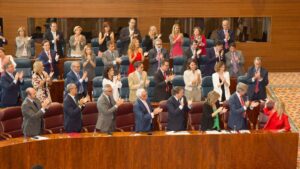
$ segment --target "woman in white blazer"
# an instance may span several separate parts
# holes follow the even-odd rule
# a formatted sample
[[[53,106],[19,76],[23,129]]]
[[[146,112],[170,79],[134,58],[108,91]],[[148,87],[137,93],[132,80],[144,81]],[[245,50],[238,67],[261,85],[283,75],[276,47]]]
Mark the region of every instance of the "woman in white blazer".
[[[187,69],[184,73],[184,77],[185,89],[185,96],[186,96],[188,100],[197,101],[201,101],[201,89],[202,79],[201,72],[198,68],[197,70],[197,62],[194,60],[190,60],[187,65],[188,68]]]
[[[119,91],[121,88],[122,87],[121,78],[120,74],[119,74],[115,76],[114,69],[113,65],[110,65],[105,68],[103,78],[102,85],[105,86],[106,84],[110,84],[113,90],[113,97],[116,102],[119,99],[120,95]]]
[[[230,95],[230,88],[229,90],[230,82],[230,76],[228,71],[225,71],[225,63],[223,62],[218,62],[215,66],[215,73],[213,73],[212,78],[214,90],[215,91],[219,93],[221,97],[219,99],[220,102],[224,102],[224,101],[229,99]]]

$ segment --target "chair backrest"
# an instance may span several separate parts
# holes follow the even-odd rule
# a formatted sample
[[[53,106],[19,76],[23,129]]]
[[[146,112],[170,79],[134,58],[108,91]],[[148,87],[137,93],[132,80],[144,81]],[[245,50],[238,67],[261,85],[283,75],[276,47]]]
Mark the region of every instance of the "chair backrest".
[[[95,75],[98,76],[103,76],[104,68],[104,64],[102,60],[102,58],[98,57],[97,56],[96,60]]]
[[[95,102],[87,102],[82,112],[82,116],[83,126],[84,127],[89,131],[87,132],[91,132],[94,131],[96,123],[97,123],[98,114],[97,103]]]
[[[215,43],[213,39],[206,39],[207,48],[210,48],[215,46]]]
[[[178,58],[174,58],[173,61],[173,70],[175,75],[182,75],[182,71],[185,65],[186,60],[185,57],[176,57]]]
[[[189,38],[185,37],[184,36],[182,46],[185,47],[190,47],[191,42]]]
[[[128,56],[123,56],[122,59],[120,66],[120,72],[122,76],[123,77],[128,75],[129,64],[129,60]]]
[[[32,76],[32,63],[30,59],[24,58],[18,58],[13,60],[16,62],[16,71],[22,71],[24,72],[24,76],[22,77],[27,78],[31,78]]]
[[[102,83],[103,78],[101,77],[95,77],[93,80],[93,91],[92,98],[93,96],[93,101],[97,101],[97,100],[100,96],[102,93],[103,88]]]
[[[247,80],[247,76],[245,75],[241,75],[243,76],[239,76],[238,79],[238,84],[240,82],[246,84],[248,84]]]
[[[120,97],[123,99],[128,99],[129,97],[129,89],[128,78],[126,77],[122,77],[124,78],[121,78],[122,87],[120,91]]]
[[[1,122],[0,128],[0,132],[3,132],[9,134],[13,137],[19,137],[23,135],[22,129],[22,125],[23,119],[21,108],[20,106],[15,106],[17,107],[8,107],[0,110],[0,124]]]
[[[158,120],[159,130],[165,130],[167,126],[168,116],[167,104],[167,100],[163,100],[165,101],[160,101],[159,103],[159,107],[163,109],[161,113],[159,113],[157,120]]]
[[[25,99],[27,95],[26,94],[26,89],[30,87],[34,87],[32,85],[32,79],[26,78],[25,77],[23,83],[20,87],[21,92],[20,93],[22,100],[24,100]]]
[[[129,102],[125,102],[125,103],[118,107],[118,109],[116,113],[116,128],[121,129],[124,131],[134,131],[135,119],[134,120],[133,104]]]
[[[211,76],[207,76],[203,78],[202,81],[202,97],[205,97],[206,98],[208,93],[213,90],[212,76],[211,78]]]
[[[180,87],[184,87],[185,85],[184,80],[182,75],[176,75],[173,80],[172,82],[173,88],[179,86]]]
[[[63,106],[62,104],[57,102],[52,102],[54,103],[51,103],[47,111],[44,116],[44,128],[47,129],[51,130],[54,133],[60,133],[60,130],[63,130],[64,126],[64,117]]]
[[[192,130],[199,130],[199,125],[200,125],[203,114],[203,102],[193,102],[192,107],[188,114],[188,119],[189,129]]]
[[[98,38],[92,38],[91,41],[91,46],[96,57],[97,56],[98,56],[99,49],[99,45]]]
[[[151,101],[155,100],[153,99],[154,95],[154,91],[155,85],[154,77],[152,76],[148,76],[148,80],[150,81],[148,88],[148,99]]]

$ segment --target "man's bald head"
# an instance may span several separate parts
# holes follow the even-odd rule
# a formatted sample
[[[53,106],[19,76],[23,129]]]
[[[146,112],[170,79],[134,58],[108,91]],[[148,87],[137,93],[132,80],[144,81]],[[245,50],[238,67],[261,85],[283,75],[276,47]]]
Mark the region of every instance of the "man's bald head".
[[[34,88],[30,87],[26,89],[27,98],[28,97],[31,99],[35,99],[36,97],[36,90]]]

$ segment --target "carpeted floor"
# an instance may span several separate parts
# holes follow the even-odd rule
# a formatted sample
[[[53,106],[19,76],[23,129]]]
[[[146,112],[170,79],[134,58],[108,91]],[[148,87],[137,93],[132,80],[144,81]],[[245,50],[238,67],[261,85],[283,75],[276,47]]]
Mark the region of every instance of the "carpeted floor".
[[[289,115],[290,119],[289,119],[292,126],[292,130],[298,132],[300,128],[300,72],[296,72],[298,73],[270,73],[269,76],[269,82],[270,80],[268,87],[270,94],[274,97],[281,99],[286,105],[286,113]],[[298,152],[297,169],[300,169],[300,144],[298,144]]]

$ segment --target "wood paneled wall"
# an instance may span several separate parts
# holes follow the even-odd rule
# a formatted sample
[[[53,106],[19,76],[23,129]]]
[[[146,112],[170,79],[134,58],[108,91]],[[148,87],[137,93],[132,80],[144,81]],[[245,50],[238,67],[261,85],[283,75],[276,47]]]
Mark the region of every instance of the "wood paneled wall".
[[[147,32],[150,25],[155,25],[160,28],[160,17],[244,17],[267,16],[271,17],[271,41],[264,43],[239,43],[238,47],[243,50],[246,57],[246,66],[252,65],[252,61],[255,56],[263,56],[264,66],[271,71],[300,71],[300,51],[299,47],[300,41],[300,14],[299,10],[300,6],[300,1],[294,0],[200,0],[108,0],[29,0],[25,1],[19,0],[1,0],[0,5],[0,17],[3,17],[4,27],[4,33],[10,43],[7,47],[7,53],[13,54],[15,49],[14,40],[17,28],[22,25],[27,26],[27,17],[33,17],[38,18],[51,17],[138,17],[139,28],[144,36]]]

